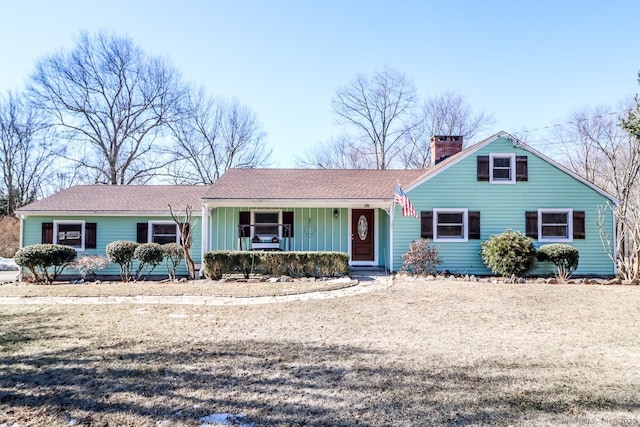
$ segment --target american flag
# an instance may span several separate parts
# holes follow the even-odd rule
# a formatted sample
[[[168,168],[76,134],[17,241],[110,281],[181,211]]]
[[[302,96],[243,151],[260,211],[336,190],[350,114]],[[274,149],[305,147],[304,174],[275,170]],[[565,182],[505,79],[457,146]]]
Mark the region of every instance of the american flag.
[[[394,199],[394,203],[396,203],[400,205],[402,209],[402,216],[412,216],[419,219],[419,216],[416,211],[408,197],[401,188],[398,182],[396,186],[396,191]]]

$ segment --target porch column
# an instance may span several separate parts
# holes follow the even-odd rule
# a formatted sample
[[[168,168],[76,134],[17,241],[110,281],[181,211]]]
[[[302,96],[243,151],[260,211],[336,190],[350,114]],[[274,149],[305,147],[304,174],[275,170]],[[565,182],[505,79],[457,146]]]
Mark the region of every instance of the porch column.
[[[209,207],[205,204],[202,205],[201,226],[201,263],[200,261],[201,267],[199,273],[202,277],[204,270],[204,256],[207,251],[209,251],[209,242],[210,238],[209,234],[210,222],[210,214]]]

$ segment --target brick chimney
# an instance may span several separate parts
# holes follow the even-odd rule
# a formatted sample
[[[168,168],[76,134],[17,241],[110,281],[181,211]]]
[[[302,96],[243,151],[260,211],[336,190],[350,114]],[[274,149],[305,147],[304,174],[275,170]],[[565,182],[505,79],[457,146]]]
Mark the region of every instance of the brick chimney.
[[[439,163],[445,159],[461,151],[463,144],[463,136],[432,136],[430,141],[432,164],[434,165]]]

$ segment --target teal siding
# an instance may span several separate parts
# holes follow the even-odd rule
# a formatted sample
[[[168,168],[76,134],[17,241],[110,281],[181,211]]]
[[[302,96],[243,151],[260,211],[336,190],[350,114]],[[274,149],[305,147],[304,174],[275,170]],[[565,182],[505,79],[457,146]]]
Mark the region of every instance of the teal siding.
[[[337,208],[339,212],[338,218],[333,217],[334,208],[299,208],[277,207],[254,207],[248,206],[239,208],[235,207],[221,207],[212,209],[210,216],[210,244],[211,250],[234,250],[239,248],[238,228],[239,220],[239,212],[257,210],[263,211],[274,210],[280,210],[284,212],[294,212],[294,237],[290,239],[290,250],[301,251],[335,251],[348,252],[348,246],[347,236],[349,223],[348,208]],[[251,248],[250,238],[242,238],[242,249]],[[286,250],[287,239],[281,239],[280,248]]]
[[[433,242],[439,247],[443,263],[440,268],[459,273],[478,274],[491,274],[484,265],[479,254],[481,242],[508,229],[525,232],[525,211],[536,211],[540,208],[566,208],[585,212],[586,239],[568,242],[580,250],[580,262],[576,274],[614,275],[614,265],[603,249],[597,224],[598,208],[607,205],[608,199],[591,188],[533,154],[516,146],[508,139],[500,138],[468,156],[407,193],[417,211],[439,208],[466,208],[470,211],[481,211],[481,239],[464,242]],[[477,156],[492,153],[511,153],[528,156],[528,181],[511,184],[492,184],[486,181],[477,181]],[[399,207],[395,205],[394,246],[394,268],[398,269],[402,262],[401,257],[411,242],[420,237],[420,221],[410,217],[402,217]],[[534,274],[550,273],[553,267],[546,264],[535,267]],[[607,215],[604,227],[613,236],[613,215]],[[536,240],[536,246],[544,244]]]
[[[77,255],[106,255],[106,246],[113,241],[122,240],[136,241],[136,223],[152,220],[161,221],[170,221],[172,217],[160,217],[156,216],[142,217],[111,217],[95,216],[91,217],[79,216],[66,216],[62,217],[46,216],[29,216],[24,219],[23,230],[23,246],[41,243],[41,237],[42,223],[58,220],[83,220],[97,223],[96,249],[87,249]],[[196,263],[200,263],[201,249],[201,217],[193,217],[194,228],[192,232],[192,257]],[[99,274],[110,275],[119,275],[119,266],[111,263],[105,270],[101,270]],[[165,265],[158,265],[153,274],[166,274]],[[186,266],[183,261],[178,271],[179,275],[187,275]],[[65,270],[65,274],[74,272],[71,270]]]

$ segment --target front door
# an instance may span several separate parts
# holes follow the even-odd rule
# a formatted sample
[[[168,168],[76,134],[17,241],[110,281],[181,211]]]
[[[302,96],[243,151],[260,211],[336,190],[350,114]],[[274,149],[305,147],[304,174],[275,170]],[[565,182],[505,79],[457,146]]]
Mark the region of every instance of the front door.
[[[351,229],[352,237],[352,261],[369,261],[373,262],[375,260],[374,241],[374,232],[375,228],[374,219],[374,210],[370,209],[354,209],[352,212],[352,225]]]

